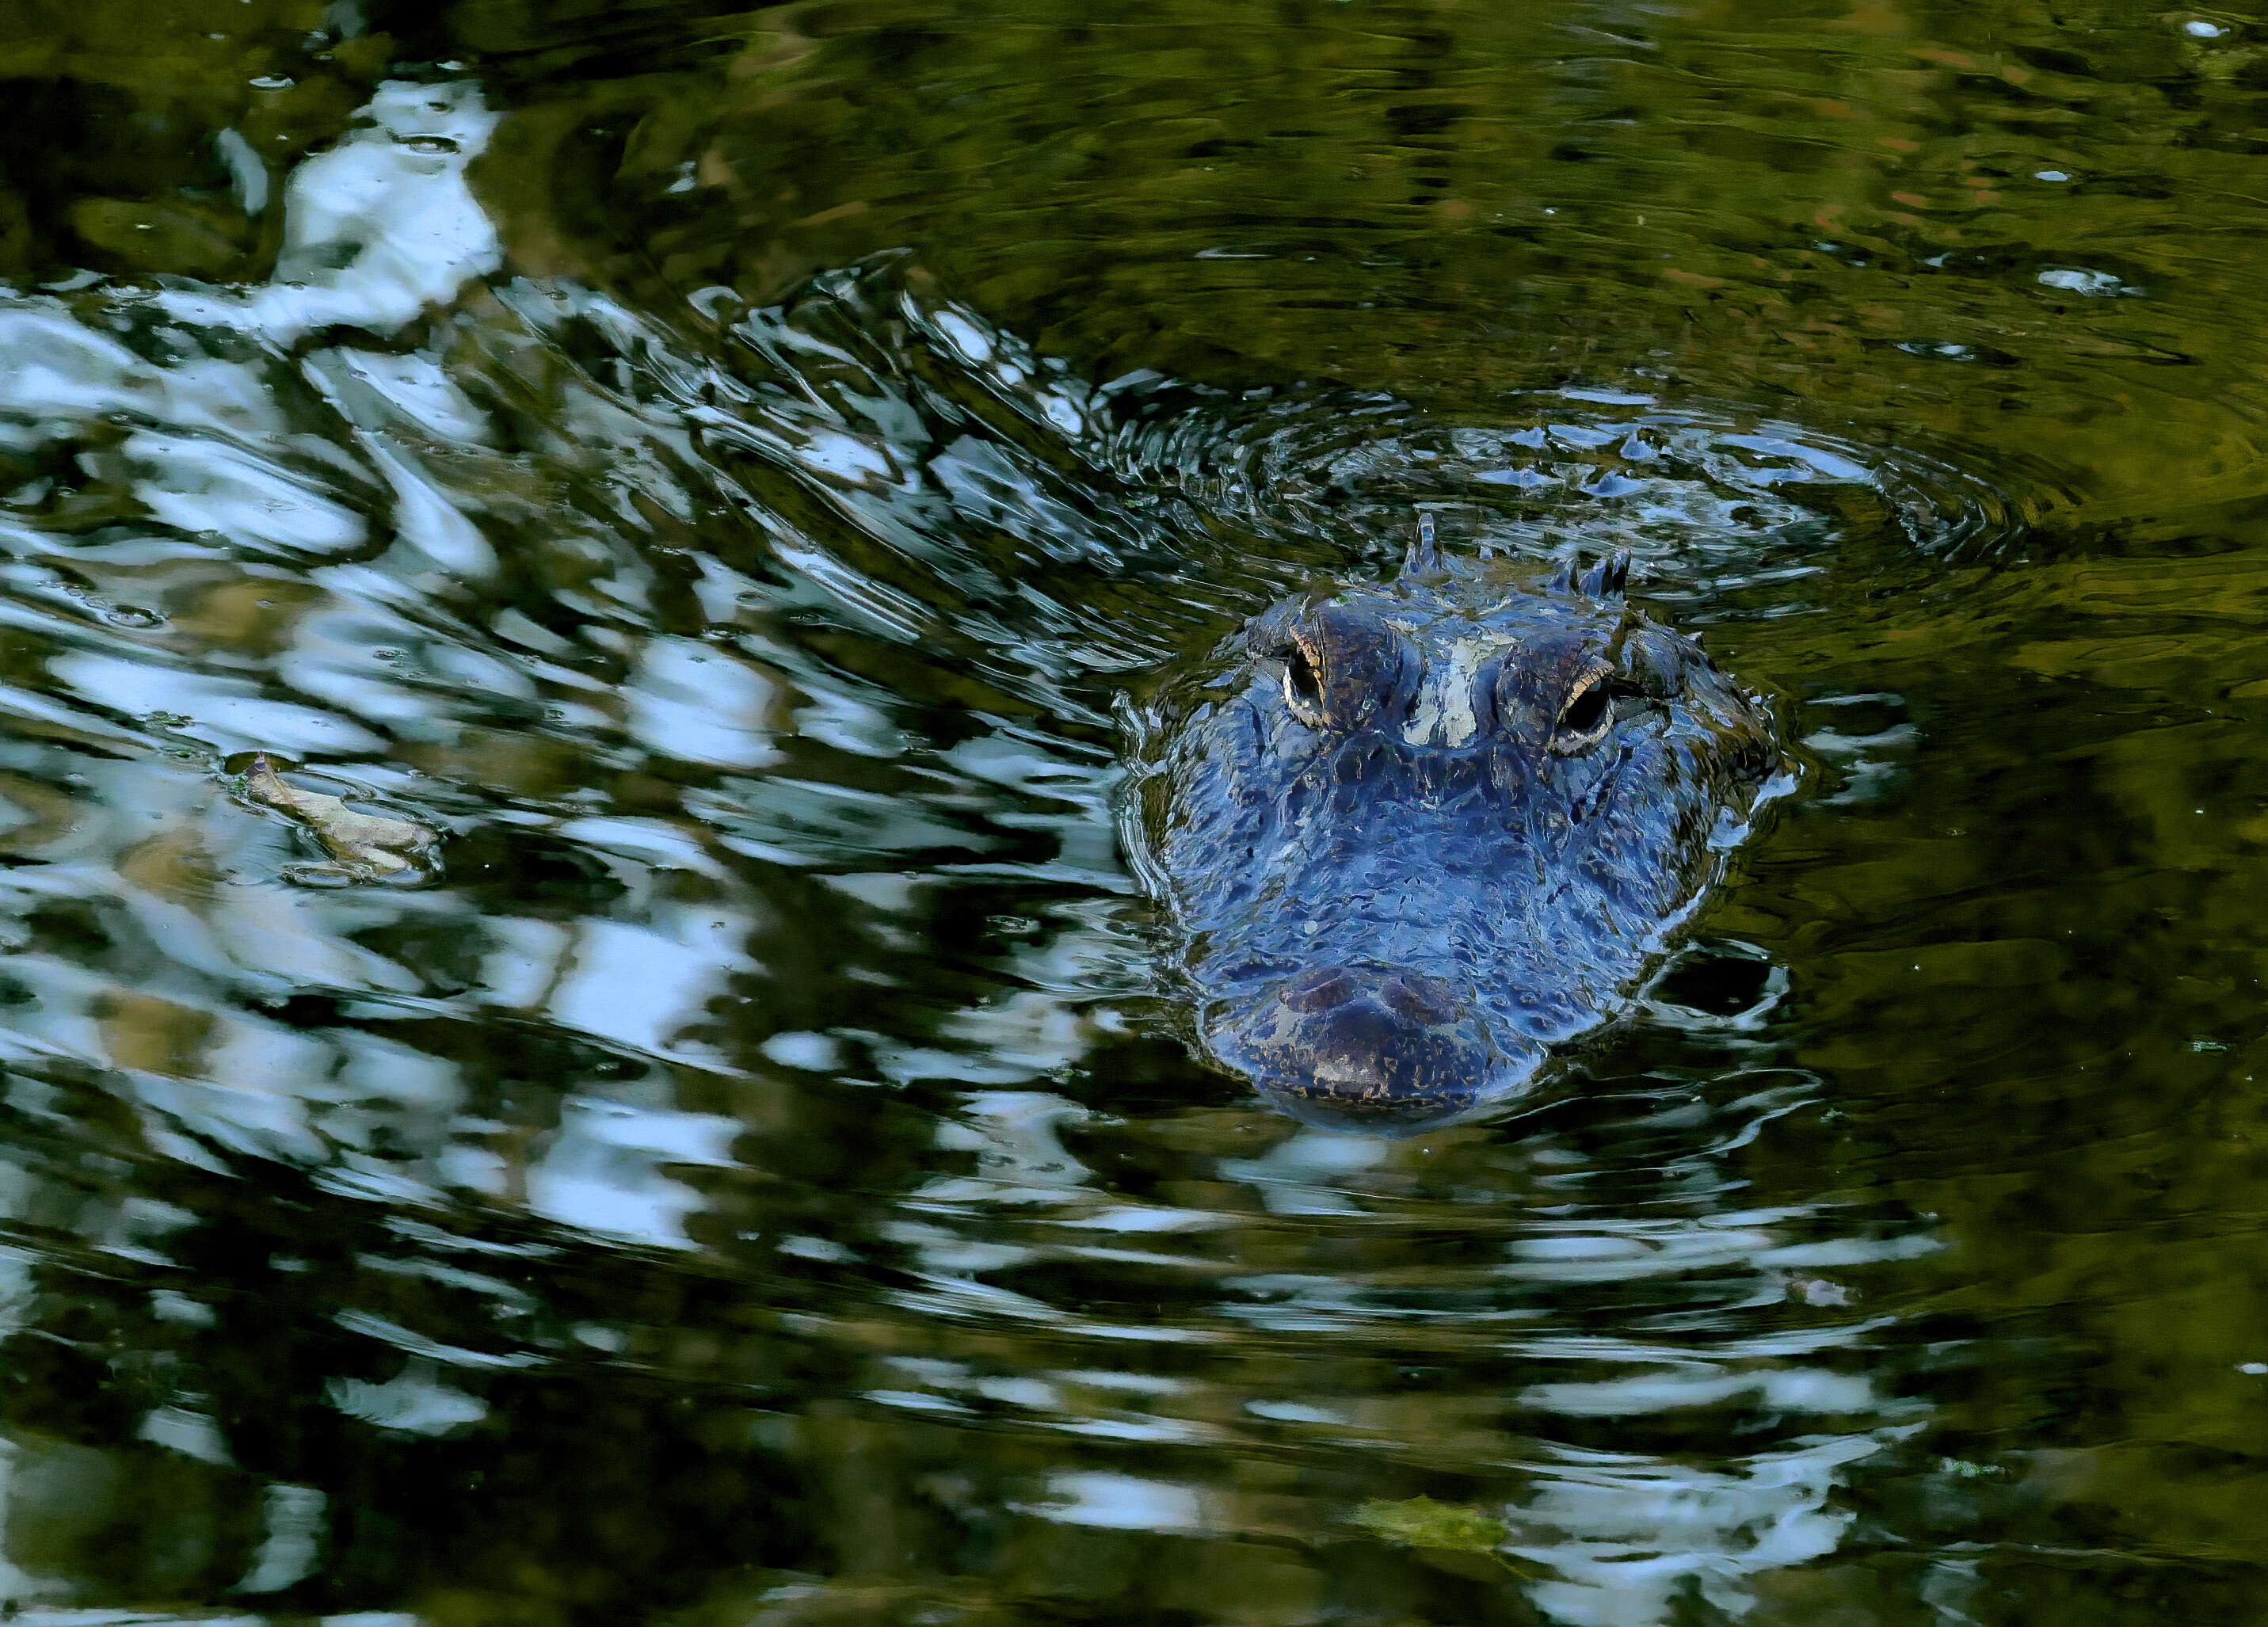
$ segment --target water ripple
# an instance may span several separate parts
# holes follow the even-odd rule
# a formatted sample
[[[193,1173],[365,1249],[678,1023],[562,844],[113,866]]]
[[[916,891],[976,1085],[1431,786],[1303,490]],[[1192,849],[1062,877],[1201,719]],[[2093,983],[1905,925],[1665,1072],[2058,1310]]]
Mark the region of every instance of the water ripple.
[[[1821,1110],[1816,1079],[1775,1061],[1769,991],[1721,1013],[1679,1001],[1712,974],[1670,968],[1631,1043],[1650,1056],[1560,1117],[1392,1144],[1290,1126],[1185,1064],[1158,1007],[1142,913],[1112,840],[1117,692],[1202,648],[1270,594],[1316,573],[1389,565],[1424,506],[1458,544],[1543,560],[1629,546],[1646,592],[1736,626],[1800,613],[1819,575],[1887,542],[1938,560],[1987,557],[2053,498],[2006,493],[1935,454],[1879,449],[1734,408],[1581,390],[1512,396],[1484,423],[1376,393],[1211,390],[1139,373],[1098,385],[934,291],[902,256],[828,272],[770,307],[707,289],[664,321],[569,282],[509,279],[462,173],[495,122],[470,84],[383,87],[354,134],[294,173],[276,279],[251,288],[85,289],[0,303],[4,660],[0,784],[14,1226],[40,1276],[133,1271],[55,1321],[154,1352],[129,1438],[290,1486],[322,1477],[252,1422],[276,1409],[382,1439],[475,1440],[573,1373],[744,1400],[792,1387],[814,1440],[844,1418],[907,1417],[967,1438],[966,1520],[1323,1542],[1361,1510],[1448,1494],[1555,1621],[1668,1622],[1685,1587],[1736,1615],[1755,1574],[1827,1554],[1846,1533],[1838,1488],[1926,1417],[1878,1371],[1900,1324],[1862,1285],[1940,1246],[1931,1227],[1888,1203],[1754,1198],[1742,1167]],[[309,786],[431,831],[436,868],[396,886],[313,884],[306,828],[244,796],[230,761],[261,750]],[[254,1315],[296,1365],[281,1395],[215,1354]],[[328,1217],[303,1242],[265,1191]],[[1255,1491],[1242,1466],[1281,1461],[1286,1491]]]

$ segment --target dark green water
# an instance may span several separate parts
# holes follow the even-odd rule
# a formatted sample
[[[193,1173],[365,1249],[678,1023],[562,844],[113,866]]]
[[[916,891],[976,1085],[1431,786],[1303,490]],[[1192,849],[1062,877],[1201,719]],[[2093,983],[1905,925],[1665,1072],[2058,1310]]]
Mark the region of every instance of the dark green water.
[[[2268,1620],[2268,1018],[2267,29],[2238,13],[2085,4],[1487,4],[795,5],[12,0],[0,25],[0,1596],[18,1623],[622,1623],[2129,1624]],[[1389,558],[1422,502],[1457,545],[1636,549],[1643,596],[1776,703],[1805,769],[1640,1009],[1517,1117],[1395,1143],[1302,1130],[1187,1059],[1112,828],[1118,709],[1287,584]],[[242,776],[267,750],[297,784],[433,832],[387,873],[346,872]]]

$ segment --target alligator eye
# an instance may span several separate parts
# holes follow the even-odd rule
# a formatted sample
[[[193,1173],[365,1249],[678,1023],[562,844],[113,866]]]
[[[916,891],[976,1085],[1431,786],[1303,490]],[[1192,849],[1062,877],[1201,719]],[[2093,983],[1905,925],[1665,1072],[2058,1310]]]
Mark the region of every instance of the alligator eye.
[[[1550,743],[1551,751],[1564,755],[1580,751],[1604,737],[1611,723],[1613,695],[1607,673],[1602,670],[1589,674],[1563,707]]]
[[[1293,714],[1312,727],[1321,726],[1324,716],[1322,690],[1319,674],[1306,651],[1295,645],[1286,655],[1283,678],[1284,696]]]

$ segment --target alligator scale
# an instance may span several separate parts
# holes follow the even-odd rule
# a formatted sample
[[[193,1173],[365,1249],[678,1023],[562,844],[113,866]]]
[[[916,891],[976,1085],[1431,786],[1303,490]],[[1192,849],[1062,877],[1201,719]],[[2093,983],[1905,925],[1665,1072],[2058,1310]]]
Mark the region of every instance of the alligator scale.
[[[1695,640],[1652,621],[1625,601],[1626,555],[1538,583],[1502,560],[1445,557],[1427,515],[1401,574],[1385,583],[1322,585],[1275,604],[1224,644],[1204,673],[1166,695],[1138,747],[1145,763],[1130,832],[1138,863],[1171,917],[1204,1053],[1300,1117],[1342,1125],[1410,1130],[1508,1101],[1528,1087],[1552,1049],[1614,1019],[1740,835],[1779,756],[1764,709],[1717,669]]]

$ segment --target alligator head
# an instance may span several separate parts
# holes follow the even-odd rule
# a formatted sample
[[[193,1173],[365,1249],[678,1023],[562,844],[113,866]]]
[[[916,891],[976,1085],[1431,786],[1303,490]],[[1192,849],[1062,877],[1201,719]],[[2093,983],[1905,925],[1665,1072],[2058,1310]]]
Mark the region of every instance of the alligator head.
[[[1717,871],[1779,757],[1768,716],[1687,637],[1652,621],[1624,601],[1627,555],[1538,584],[1498,561],[1443,559],[1426,525],[1401,575],[1382,584],[1321,585],[1275,604],[1224,644],[1205,674],[1167,694],[1154,716],[1130,830],[1138,865],[1172,918],[1205,1054],[1301,1118],[1404,1132],[1506,1101],[1528,1089],[1552,1048],[1612,1020]]]

